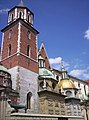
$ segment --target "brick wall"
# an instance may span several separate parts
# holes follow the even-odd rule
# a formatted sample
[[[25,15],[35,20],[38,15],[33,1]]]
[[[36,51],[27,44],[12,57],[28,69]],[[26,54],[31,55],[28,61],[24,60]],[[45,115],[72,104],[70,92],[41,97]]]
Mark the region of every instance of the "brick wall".
[[[10,43],[12,47],[11,50],[11,54],[12,54],[16,53],[17,49],[17,45],[18,35],[18,24],[17,24],[12,27],[8,28],[8,30],[4,32],[4,36],[3,40],[4,39],[3,44],[2,48],[3,46],[2,55],[2,59],[9,57],[8,56],[8,47]],[[10,31],[11,29],[11,34],[12,34],[10,39],[9,37]]]

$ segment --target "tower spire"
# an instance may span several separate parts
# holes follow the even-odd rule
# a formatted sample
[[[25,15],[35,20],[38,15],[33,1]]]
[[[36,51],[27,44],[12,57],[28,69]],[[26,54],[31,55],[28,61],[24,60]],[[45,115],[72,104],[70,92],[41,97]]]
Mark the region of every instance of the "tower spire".
[[[24,5],[23,0],[21,0],[18,6],[20,7],[24,7]]]
[[[68,78],[67,73],[67,72],[64,67],[64,62],[62,58],[61,63],[61,69],[62,75],[62,79]]]

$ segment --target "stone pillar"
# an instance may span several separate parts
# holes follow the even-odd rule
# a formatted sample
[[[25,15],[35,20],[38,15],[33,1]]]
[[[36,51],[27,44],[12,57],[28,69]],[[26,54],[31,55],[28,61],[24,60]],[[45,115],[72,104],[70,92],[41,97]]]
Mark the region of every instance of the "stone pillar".
[[[88,116],[88,120],[89,120],[89,108],[87,111]]]
[[[5,92],[5,91],[1,93],[0,100],[0,120],[9,120],[8,117],[10,117],[11,111],[14,109],[12,108],[11,108],[7,98],[8,98],[6,93]]]
[[[6,99],[2,99],[1,101],[0,99],[0,120],[6,120],[6,111],[7,103]]]

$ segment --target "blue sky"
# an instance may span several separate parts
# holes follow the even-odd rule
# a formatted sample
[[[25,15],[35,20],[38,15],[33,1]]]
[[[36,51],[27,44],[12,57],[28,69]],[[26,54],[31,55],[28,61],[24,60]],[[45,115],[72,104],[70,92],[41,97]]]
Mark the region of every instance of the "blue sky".
[[[62,58],[64,61],[65,68],[68,70],[68,73],[74,76],[85,80],[88,79],[89,79],[89,0],[23,0],[24,4],[34,13],[35,17],[34,22],[34,26],[40,33],[38,37],[38,42],[39,48],[41,43],[43,40],[47,51],[50,62],[52,66],[60,70],[60,66],[61,60]],[[4,28],[7,24],[7,11],[20,3],[20,0],[1,0],[0,3],[0,29]],[[0,42],[1,40],[1,31],[0,33]]]

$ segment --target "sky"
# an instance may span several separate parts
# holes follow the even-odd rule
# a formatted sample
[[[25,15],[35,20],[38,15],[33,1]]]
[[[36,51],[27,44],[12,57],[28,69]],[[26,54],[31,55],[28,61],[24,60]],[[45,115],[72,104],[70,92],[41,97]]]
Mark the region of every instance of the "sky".
[[[89,79],[89,0],[23,0],[24,5],[30,9],[34,14],[34,28],[38,30],[40,32],[38,36],[38,46],[40,47],[42,41],[43,41],[48,55],[51,66],[59,70],[61,69],[61,62],[63,59],[64,66],[68,73],[69,74],[75,77],[85,80]],[[0,30],[6,26],[7,25],[8,11],[9,10],[20,3],[20,0],[1,0],[0,3]],[[2,33],[0,31],[0,45],[1,43],[2,37]]]

